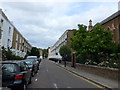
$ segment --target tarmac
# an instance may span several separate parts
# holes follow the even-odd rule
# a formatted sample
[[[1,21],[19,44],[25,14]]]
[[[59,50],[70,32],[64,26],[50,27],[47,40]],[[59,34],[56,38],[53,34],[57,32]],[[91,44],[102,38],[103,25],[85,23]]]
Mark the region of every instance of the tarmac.
[[[55,64],[69,71],[82,77],[97,84],[101,85],[108,89],[115,90],[120,90],[120,88],[118,88],[119,86],[118,80],[114,80],[106,78],[93,74],[83,71],[80,70],[73,67],[67,66],[66,67],[63,65],[59,63],[57,63]]]

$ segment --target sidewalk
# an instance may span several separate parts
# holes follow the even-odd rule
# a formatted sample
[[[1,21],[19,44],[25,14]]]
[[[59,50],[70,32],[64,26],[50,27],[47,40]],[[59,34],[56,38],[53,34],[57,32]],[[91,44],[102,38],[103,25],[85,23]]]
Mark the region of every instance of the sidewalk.
[[[101,85],[108,88],[112,88],[110,89],[116,88],[117,90],[118,86],[118,81],[116,80],[111,80],[97,75],[93,74],[83,71],[81,71],[75,68],[67,66],[65,68],[64,65],[60,64],[61,63],[56,63],[57,65],[65,69],[69,70],[69,71],[81,76],[82,77],[83,77],[89,80]]]

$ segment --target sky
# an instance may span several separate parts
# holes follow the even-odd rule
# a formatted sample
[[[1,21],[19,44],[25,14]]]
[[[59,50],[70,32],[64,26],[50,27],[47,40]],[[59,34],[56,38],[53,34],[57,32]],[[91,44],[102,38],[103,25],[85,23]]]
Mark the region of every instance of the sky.
[[[18,30],[28,41],[31,45],[40,48],[47,48],[55,44],[55,43],[66,30],[71,29],[75,29],[79,28],[76,26],[79,24],[83,24],[88,26],[88,23],[90,19],[93,21],[93,25],[97,23],[98,22],[100,22],[108,17],[114,13],[118,11],[118,0],[113,1],[115,0],[105,2],[101,2],[93,0],[87,1],[65,1],[62,2],[58,1],[34,1],[26,1],[26,2],[21,0],[20,2],[18,1],[11,1],[9,0],[9,2],[5,0],[5,1],[0,2],[0,7],[9,19]]]

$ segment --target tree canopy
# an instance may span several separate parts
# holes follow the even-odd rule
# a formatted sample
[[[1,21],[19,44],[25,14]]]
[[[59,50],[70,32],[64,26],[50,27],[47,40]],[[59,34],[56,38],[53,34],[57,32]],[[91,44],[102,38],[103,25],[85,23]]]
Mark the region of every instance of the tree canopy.
[[[35,56],[39,57],[40,53],[39,55],[39,51],[37,47],[32,47],[31,51],[29,55],[34,56]]]
[[[65,45],[63,46],[61,46],[59,52],[63,59],[63,60],[68,61],[70,61],[71,57],[71,51],[69,47]]]
[[[105,30],[104,27],[99,24],[96,24],[92,31],[88,31],[87,28],[88,27],[84,25],[80,25],[79,23],[78,28],[79,29],[75,30],[74,35],[71,39],[72,43],[71,41],[71,46],[75,51],[76,49],[77,54],[77,58],[80,63],[84,63],[85,64],[86,62],[90,62],[96,64],[103,62],[105,60],[110,60],[111,58],[111,54],[114,53],[115,49],[115,48],[112,47],[115,45],[112,41],[113,37],[113,36],[112,32],[108,30]]]

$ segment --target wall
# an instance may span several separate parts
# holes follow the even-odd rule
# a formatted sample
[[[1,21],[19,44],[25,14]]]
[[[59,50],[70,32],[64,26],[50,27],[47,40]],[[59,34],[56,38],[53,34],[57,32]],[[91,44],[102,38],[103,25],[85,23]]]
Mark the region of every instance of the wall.
[[[2,31],[1,44],[1,46],[5,46],[3,47],[6,48],[7,51],[8,47],[11,48],[12,47],[12,43],[13,31],[14,27],[5,15],[0,8],[0,26]],[[2,23],[1,21],[2,19],[3,21]]]
[[[25,57],[25,56],[28,50],[30,53],[30,51],[32,47],[27,41],[15,27],[14,29],[13,36],[12,49],[11,49],[14,54],[21,57]]]
[[[77,63],[76,64],[76,69],[78,69],[82,71],[86,72],[100,76],[110,79],[114,80],[118,80],[118,74],[119,70],[117,69],[109,68],[105,67],[101,67],[90,65],[85,65]],[[67,66],[70,66],[71,68],[71,62],[67,62]],[[62,64],[63,64],[63,63],[62,62]]]
[[[113,41],[117,43],[119,43],[120,41],[120,32],[119,27],[120,23],[119,19],[120,21],[120,11],[119,11],[115,13],[106,19],[104,20],[103,21],[102,25],[104,26],[106,30],[108,30],[112,31],[113,35]]]

